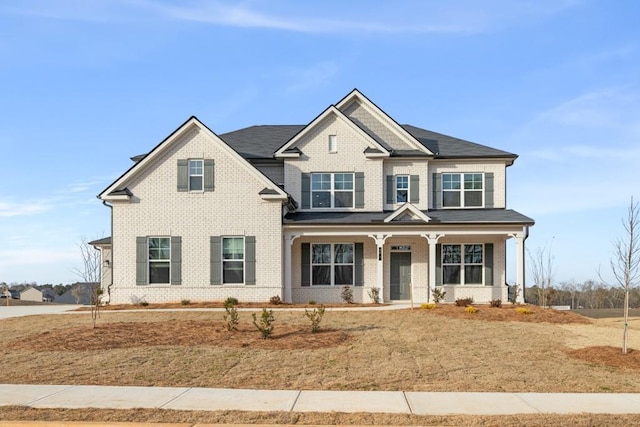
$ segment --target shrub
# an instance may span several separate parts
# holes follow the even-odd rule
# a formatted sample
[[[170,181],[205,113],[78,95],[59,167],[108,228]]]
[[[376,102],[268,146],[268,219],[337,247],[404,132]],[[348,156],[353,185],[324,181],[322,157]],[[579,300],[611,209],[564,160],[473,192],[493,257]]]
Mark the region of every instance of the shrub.
[[[469,297],[465,298],[459,298],[455,300],[455,305],[460,307],[464,307],[469,306],[473,304],[473,299],[472,297]]]
[[[351,304],[353,303],[353,291],[351,287],[352,286],[345,285],[342,289],[341,293],[341,297],[346,303]]]
[[[145,300],[140,300],[138,304],[143,307],[146,307],[150,304]]]
[[[320,328],[320,324],[323,316],[325,312],[325,308],[323,305],[318,308],[314,308],[312,311],[305,309],[305,316],[310,320],[311,324],[311,332],[314,333],[318,332]]]
[[[233,306],[238,305],[239,301],[234,297],[227,297],[223,303],[225,307],[229,306]]]
[[[380,288],[374,287],[375,288],[371,288],[368,292],[368,295],[374,304],[379,304],[380,302]]]
[[[443,300],[446,294],[446,292],[441,288],[434,288],[432,292],[432,296],[435,303],[438,303]]]
[[[190,300],[186,299],[182,299],[181,302],[181,304],[185,306],[190,305]]]
[[[490,304],[489,302],[490,307],[494,307],[498,308],[502,307],[502,303],[501,299],[493,299],[495,300],[490,300]]]
[[[316,303],[316,301],[314,300],[309,300],[308,303],[310,305],[315,305]]]
[[[231,304],[225,304],[225,309],[226,313],[223,317],[226,323],[226,327],[227,331],[233,331],[237,330],[237,326],[239,322],[239,317],[238,312],[235,306]]]
[[[254,326],[259,330],[263,339],[268,339],[272,333],[274,328],[273,323],[275,321],[272,310],[268,310],[263,307],[261,315],[260,320],[258,321],[256,313],[252,314]]]
[[[280,305],[282,301],[281,300],[280,296],[276,295],[275,295],[270,298],[270,304],[275,305]]]
[[[516,313],[525,315],[532,314],[533,312],[532,310],[526,307],[518,307],[515,309]]]
[[[468,313],[474,314],[477,313],[478,309],[471,305],[467,305],[469,306],[466,306],[465,311]]]
[[[434,303],[424,303],[420,305],[421,309],[423,309],[430,310],[435,308],[436,306],[436,304]]]

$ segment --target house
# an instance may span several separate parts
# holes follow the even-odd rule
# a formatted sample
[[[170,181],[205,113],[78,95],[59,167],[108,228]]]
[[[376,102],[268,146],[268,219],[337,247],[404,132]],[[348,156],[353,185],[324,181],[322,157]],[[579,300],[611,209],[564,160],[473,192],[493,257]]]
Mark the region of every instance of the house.
[[[331,105],[306,125],[272,125],[254,126],[218,135],[193,116],[146,154],[133,157],[134,164],[97,196],[112,210],[112,235],[91,243],[102,252],[102,284],[107,302],[115,303],[180,301],[220,301],[231,295],[242,301],[265,302],[277,294],[284,302],[305,303],[311,300],[321,303],[341,302],[342,287],[351,285],[355,302],[370,302],[370,289],[379,288],[384,302],[412,300],[417,303],[431,301],[434,287],[446,291],[445,302],[471,296],[477,302],[509,298],[506,283],[506,240],[515,239],[515,268],[518,299],[523,300],[525,241],[534,220],[506,207],[506,171],[518,157],[514,154],[397,122],[355,88],[335,105]]]
[[[78,282],[71,285],[69,289],[65,291],[62,295],[55,296],[53,302],[60,304],[72,304],[91,305],[92,295],[93,291],[98,285],[98,283],[88,282]],[[101,255],[104,256],[105,252]]]
[[[33,287],[28,287],[20,291],[20,299],[24,301],[28,301],[43,302],[43,292]]]

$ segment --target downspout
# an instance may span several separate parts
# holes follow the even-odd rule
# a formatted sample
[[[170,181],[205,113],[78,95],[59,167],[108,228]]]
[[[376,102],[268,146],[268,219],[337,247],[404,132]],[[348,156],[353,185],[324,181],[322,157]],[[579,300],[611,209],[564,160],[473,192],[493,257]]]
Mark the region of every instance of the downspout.
[[[114,271],[113,261],[114,257],[113,231],[113,206],[106,201],[104,199],[102,202],[104,206],[110,208],[110,225],[111,247],[111,260],[110,264],[111,272],[111,277],[110,282],[107,286],[107,299],[106,304],[110,303],[110,293],[111,287],[113,283]]]

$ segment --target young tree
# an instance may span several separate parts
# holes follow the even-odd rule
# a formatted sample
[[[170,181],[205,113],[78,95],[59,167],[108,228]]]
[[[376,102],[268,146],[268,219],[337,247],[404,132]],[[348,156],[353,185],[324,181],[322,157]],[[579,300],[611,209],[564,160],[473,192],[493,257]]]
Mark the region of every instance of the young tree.
[[[89,288],[92,320],[94,329],[99,316],[99,309],[102,302],[102,296],[103,292],[100,281],[100,267],[101,255],[99,251],[89,244],[89,241],[84,235],[78,245],[81,253],[83,264],[82,269],[74,267],[73,272],[81,278],[86,283]],[[84,287],[79,284],[76,287],[81,293]]]
[[[614,242],[614,251],[612,259],[610,261],[610,267],[616,282],[624,289],[624,309],[623,340],[622,353],[627,354],[628,334],[628,323],[629,295],[632,287],[640,275],[640,209],[637,202],[634,201],[632,197],[627,210],[627,216],[622,221],[623,227],[625,232],[623,237],[617,238]]]
[[[547,299],[547,290],[551,287],[551,283],[553,278],[553,264],[554,258],[551,252],[551,243],[548,248],[542,247],[538,247],[534,255],[530,252],[528,253],[530,260],[531,270],[533,282],[540,290],[540,295],[539,302],[542,307],[546,308],[548,304]]]

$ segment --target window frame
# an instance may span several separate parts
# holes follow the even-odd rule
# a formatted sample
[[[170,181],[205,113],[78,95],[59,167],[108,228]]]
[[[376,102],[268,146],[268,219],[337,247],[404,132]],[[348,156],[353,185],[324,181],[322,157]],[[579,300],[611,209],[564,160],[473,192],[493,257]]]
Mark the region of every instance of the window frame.
[[[149,236],[147,239],[147,284],[152,285],[171,285],[171,236]],[[159,264],[162,263],[168,264],[167,270],[168,272],[166,282],[160,282],[152,281],[152,271],[151,271],[153,264]],[[157,250],[161,253],[163,249],[168,250],[168,258],[158,258],[152,259],[151,256],[152,249]],[[151,240],[158,240],[159,242],[156,248],[151,247]],[[168,244],[165,248],[159,243],[163,240],[166,240]]]
[[[338,144],[337,135],[335,134],[331,134],[329,135],[328,136],[328,143],[329,153],[337,153],[338,151]]]
[[[351,172],[314,172],[310,174],[310,209],[353,209],[355,205],[355,173]],[[329,193],[329,206],[315,206],[315,199],[314,195],[318,193]],[[336,195],[347,193],[351,194],[351,206],[336,206]],[[336,188],[337,182],[344,184],[348,181],[337,181],[336,179],[337,176],[350,176],[351,188],[347,190],[340,188]],[[328,174],[329,178],[328,182],[329,188],[314,189],[314,184],[322,185],[327,183],[323,176]],[[315,177],[320,177],[320,181],[315,181]]]
[[[410,201],[410,175],[404,174],[399,175],[395,175],[395,195],[394,199],[396,204],[401,204],[406,203]],[[400,190],[405,193],[405,200],[400,202],[398,199]],[[399,188],[400,184],[400,179],[406,180],[406,187]]]
[[[441,174],[441,194],[442,208],[485,208],[485,189],[486,185],[485,180],[485,173],[481,172],[445,172]],[[466,204],[466,196],[473,193],[480,193],[480,205]],[[459,204],[446,205],[446,200],[445,193],[458,193]],[[447,181],[454,182],[454,180],[448,180],[445,178],[457,176],[457,183],[460,188],[445,188]],[[479,181],[480,188],[466,188],[468,183],[473,186],[479,182],[476,179],[479,175],[481,181]],[[468,176],[470,180],[466,180]]]
[[[221,236],[220,240],[221,250],[220,254],[221,260],[220,259],[221,265],[220,269],[221,279],[221,285],[244,285],[246,282],[246,241],[245,236]],[[242,239],[242,258],[225,258],[225,240],[229,240],[232,239]],[[238,262],[242,262],[242,268],[241,272],[242,276],[242,281],[239,282],[225,281],[225,264],[230,263],[236,263]]]
[[[443,286],[483,286],[485,282],[485,275],[486,251],[484,243],[456,243],[444,244],[443,242],[441,249],[441,276]],[[459,262],[445,262],[445,258],[448,254],[445,248],[447,246],[460,248],[458,253],[460,257]],[[459,279],[459,283],[447,283],[446,278],[446,267],[455,267],[459,268],[458,275]],[[480,254],[481,262],[467,261],[467,248],[469,247],[480,248],[481,252]],[[472,268],[480,268],[480,282],[469,282],[467,279],[467,267]]]
[[[188,177],[187,176],[188,184],[188,191],[196,193],[204,192],[204,159],[188,159],[187,165]],[[197,178],[200,177],[200,189],[192,189],[192,178]],[[196,164],[194,163],[198,162],[199,164],[200,173],[192,173],[192,163]]]
[[[310,243],[309,254],[310,257],[309,262],[310,273],[309,278],[309,285],[312,287],[328,287],[351,286],[355,286],[356,263],[355,256],[355,242],[339,242],[333,243],[317,242],[315,243]],[[314,246],[329,246],[329,262],[314,262]],[[329,283],[314,283],[314,267],[329,267]],[[345,267],[351,267],[351,279],[350,283],[336,283],[336,268]],[[337,253],[336,248],[339,246],[350,246],[351,262],[338,262],[336,257]]]

